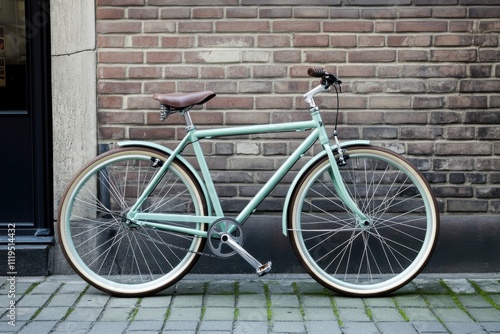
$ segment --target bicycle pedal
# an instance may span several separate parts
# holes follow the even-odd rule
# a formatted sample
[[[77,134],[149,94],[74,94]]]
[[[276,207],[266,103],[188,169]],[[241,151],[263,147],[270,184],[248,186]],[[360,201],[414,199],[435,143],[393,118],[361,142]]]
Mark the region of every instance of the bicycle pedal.
[[[270,271],[272,266],[272,262],[270,261],[256,269],[256,271],[259,277],[261,277],[265,275]]]

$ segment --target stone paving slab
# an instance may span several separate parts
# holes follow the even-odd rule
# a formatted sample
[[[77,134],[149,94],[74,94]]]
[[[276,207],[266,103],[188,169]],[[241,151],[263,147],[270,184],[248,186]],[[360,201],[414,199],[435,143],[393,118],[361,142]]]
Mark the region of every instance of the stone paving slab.
[[[9,289],[6,277],[0,277],[0,333],[42,334],[57,333],[118,333],[225,334],[260,334],[299,333],[303,334],[346,333],[500,333],[500,274],[468,274],[444,275],[428,274],[420,276],[403,288],[388,296],[372,298],[349,298],[330,292],[305,275],[269,275],[260,279],[246,275],[189,275],[175,286],[153,296],[141,298],[118,298],[109,296],[86,284],[78,276],[16,277],[16,296],[8,296]],[[15,306],[14,312],[7,307],[12,301]]]

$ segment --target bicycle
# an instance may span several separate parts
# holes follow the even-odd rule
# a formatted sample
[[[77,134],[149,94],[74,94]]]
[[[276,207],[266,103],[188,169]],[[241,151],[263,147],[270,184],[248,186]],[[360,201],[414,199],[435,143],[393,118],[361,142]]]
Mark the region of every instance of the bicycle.
[[[271,269],[272,262],[262,264],[244,249],[241,226],[298,160],[318,141],[323,150],[310,159],[299,171],[288,191],[283,210],[283,233],[290,238],[292,246],[300,262],[313,278],[328,289],[349,296],[378,296],[397,290],[418,275],[427,263],[435,247],[439,229],[439,215],[436,200],[429,185],[421,173],[405,158],[387,149],[371,145],[368,140],[339,141],[337,131],[339,107],[338,96],[342,81],[322,69],[309,68],[308,75],[320,78],[320,84],[303,95],[310,108],[311,120],[276,124],[251,125],[199,130],[192,122],[190,111],[194,106],[204,104],[216,95],[210,91],[189,93],[155,94],[154,98],[160,102],[160,117],[163,122],[172,113],[180,113],[186,121],[186,135],[173,150],[155,143],[143,141],[128,141],[117,143],[118,147],[96,157],[83,167],[72,179],[61,200],[58,215],[58,231],[62,249],[71,266],[81,278],[98,289],[115,296],[147,296],[173,285],[189,271],[203,252],[207,240],[212,256],[224,258],[238,254],[254,267],[258,275],[263,275]],[[200,144],[201,139],[231,136],[292,131],[310,131],[305,139],[236,217],[225,217]],[[314,98],[316,94],[330,91],[333,86],[337,94],[337,119],[331,143]],[[187,145],[191,145],[201,174],[181,155]]]

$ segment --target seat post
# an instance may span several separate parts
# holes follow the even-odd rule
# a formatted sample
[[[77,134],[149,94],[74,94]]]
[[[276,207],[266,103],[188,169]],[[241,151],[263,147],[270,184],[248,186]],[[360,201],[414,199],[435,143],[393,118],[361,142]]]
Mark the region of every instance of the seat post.
[[[190,108],[186,110],[183,113],[184,119],[185,117],[186,125],[187,125],[186,128],[187,131],[190,131],[195,129],[195,126],[192,121],[189,111]]]

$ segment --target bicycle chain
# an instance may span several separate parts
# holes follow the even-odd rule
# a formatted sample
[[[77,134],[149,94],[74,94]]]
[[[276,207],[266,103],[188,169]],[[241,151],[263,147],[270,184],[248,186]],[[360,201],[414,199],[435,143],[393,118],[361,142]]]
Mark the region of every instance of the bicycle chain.
[[[202,252],[192,251],[186,248],[174,245],[168,243],[162,242],[165,245],[172,248],[177,249],[191,253],[204,256],[215,258],[219,258],[215,255]]]

